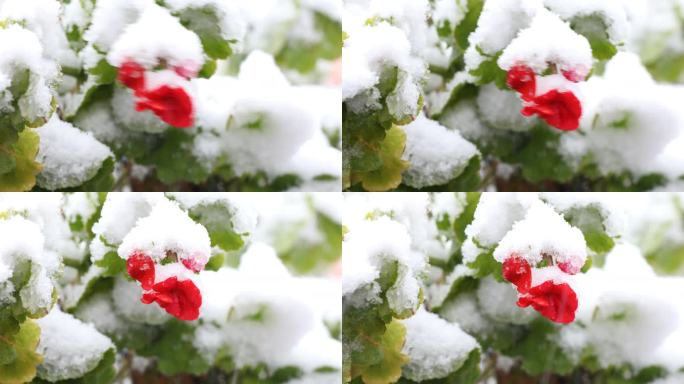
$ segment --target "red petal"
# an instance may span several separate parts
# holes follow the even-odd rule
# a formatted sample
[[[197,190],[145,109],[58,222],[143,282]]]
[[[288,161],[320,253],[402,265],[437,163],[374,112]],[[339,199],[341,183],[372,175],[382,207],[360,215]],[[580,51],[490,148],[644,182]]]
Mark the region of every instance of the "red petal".
[[[135,62],[131,61],[127,61],[123,63],[119,69],[118,78],[120,82],[127,86],[127,87],[137,91],[144,89],[145,85],[145,68],[139,64]]]
[[[517,288],[518,292],[523,293],[527,292],[529,290],[531,283],[531,268],[528,262],[522,258],[516,255],[513,255],[506,259],[503,264],[502,271],[503,277],[508,281],[514,284]]]
[[[586,75],[582,74],[575,70],[565,70],[561,71],[563,76],[568,80],[576,83],[584,80],[586,76]]]
[[[164,85],[156,89],[150,91],[146,91],[141,94],[141,98],[136,105],[136,110],[141,111],[146,110],[150,110],[163,121],[172,126],[179,128],[190,128],[193,124],[193,105],[192,100],[183,88]]]
[[[531,100],[532,105],[526,106],[521,112],[524,116],[529,116],[536,114],[550,125],[564,131],[571,131],[579,128],[579,122],[582,112],[581,104],[578,98],[570,91],[565,91],[551,90],[545,94],[538,96]]]
[[[204,269],[204,264],[198,262],[194,259],[184,259],[180,262],[182,262],[184,267],[196,273]]]
[[[517,65],[510,69],[507,74],[507,83],[509,87],[520,93],[523,99],[528,100],[534,98],[536,91],[536,76],[534,72],[530,67],[522,65]]]
[[[156,302],[170,314],[182,320],[196,320],[199,316],[199,309],[202,303],[201,293],[192,280],[188,280],[178,281],[177,277],[172,277],[154,285],[153,292],[144,294],[142,300],[144,303],[148,304],[152,302]]]
[[[536,310],[545,317],[555,322],[562,323],[569,323],[575,320],[575,314],[578,304],[577,296],[570,286],[566,283],[556,284],[551,281],[547,281],[539,285],[531,288],[527,296],[521,297],[518,301],[518,305],[522,307],[532,306]]]
[[[560,263],[559,262],[558,266],[560,270],[568,274],[569,274],[573,275],[578,273],[581,269],[581,267],[578,267],[573,264],[569,261],[566,262]]]
[[[154,261],[148,256],[141,252],[135,251],[127,260],[127,271],[130,276],[141,283],[143,289],[147,290],[151,289],[155,279],[155,268]]]

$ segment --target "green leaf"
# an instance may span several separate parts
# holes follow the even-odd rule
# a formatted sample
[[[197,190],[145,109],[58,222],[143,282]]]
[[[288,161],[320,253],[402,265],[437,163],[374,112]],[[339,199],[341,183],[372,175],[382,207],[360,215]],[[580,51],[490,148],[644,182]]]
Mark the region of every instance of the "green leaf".
[[[126,271],[126,261],[120,257],[116,251],[111,251],[106,253],[102,259],[95,262],[97,266],[104,269],[102,273],[102,277],[111,277],[116,276],[125,271]]]
[[[357,177],[367,191],[375,192],[391,190],[397,187],[401,184],[403,171],[407,169],[409,165],[406,161],[402,160],[402,156],[406,145],[406,133],[400,128],[396,126],[390,129],[381,144],[378,152],[383,164],[382,168],[378,170],[360,174]]]
[[[599,14],[594,14],[590,15],[575,17],[571,22],[571,28],[576,32],[584,36],[589,41],[594,57],[599,60],[609,60],[616,54],[618,50],[611,42],[607,30],[607,26],[605,21]]]
[[[609,252],[614,246],[615,242],[611,236],[607,234],[604,222],[604,218],[598,207],[591,205],[584,207],[573,208],[564,213],[565,219],[572,225],[579,228],[582,232],[589,248],[595,252],[600,254]]]
[[[482,193],[476,192],[470,192],[466,194],[465,206],[463,210],[459,216],[454,222],[454,229],[456,238],[462,243],[464,242],[466,238],[465,231],[466,227],[473,221],[474,215],[480,199]]]
[[[114,176],[113,174],[115,166],[115,159],[111,157],[105,160],[94,177],[80,186],[75,188],[70,188],[63,191],[68,192],[106,192],[110,191],[114,188],[115,182]]]
[[[467,0],[467,11],[464,18],[458,26],[456,27],[455,32],[456,41],[459,48],[464,51],[468,48],[469,45],[468,38],[472,32],[476,29],[478,21],[484,5],[484,0]]]
[[[28,191],[35,185],[36,179],[36,175],[41,171],[41,166],[35,159],[38,152],[40,139],[37,133],[32,129],[26,129],[19,134],[18,141],[11,146],[11,152],[15,162],[15,168],[9,173],[0,174],[0,191],[6,192],[11,191]]]
[[[408,362],[409,358],[401,352],[405,341],[406,330],[403,324],[395,320],[389,324],[376,350],[380,356],[380,362],[371,365],[359,367],[358,375],[362,378],[365,384],[387,384],[395,382],[400,378],[402,366]]]
[[[185,27],[194,32],[199,36],[205,52],[211,59],[227,59],[233,52],[231,45],[236,42],[224,39],[221,29],[222,21],[220,14],[214,6],[210,4],[203,7],[193,7],[182,10],[178,16]]]
[[[194,347],[192,341],[194,337],[194,330],[191,324],[174,319],[167,322],[163,333],[160,337],[139,353],[144,356],[156,357],[159,371],[166,375],[190,374],[197,375],[205,374],[209,370],[210,365]]]
[[[99,61],[95,67],[89,69],[90,74],[97,77],[97,84],[101,85],[110,84],[114,83],[118,75],[118,69],[107,62],[108,61],[104,58]]]
[[[487,58],[475,69],[470,71],[470,74],[477,78],[477,85],[484,85],[492,82],[500,89],[507,89],[507,72],[500,68],[498,64],[498,60],[503,51],[498,52],[496,55],[492,56],[487,55],[477,47],[478,52]]]
[[[198,184],[206,181],[210,175],[210,171],[193,156],[192,149],[193,136],[180,129],[170,129],[166,134],[161,145],[155,150],[141,161],[143,164],[156,166],[157,176],[162,183],[171,184],[184,181]]]
[[[481,278],[486,276],[491,275],[499,281],[503,281],[502,273],[501,271],[502,267],[500,263],[494,259],[493,254],[493,249],[480,253],[473,262],[467,263],[468,267],[469,267],[475,270],[474,277]]]
[[[283,67],[294,69],[301,73],[307,73],[313,71],[316,67],[317,63],[320,59],[331,60],[335,59],[341,56],[342,48],[342,27],[340,22],[331,18],[324,14],[314,11],[313,16],[315,30],[319,32],[321,37],[319,41],[313,42],[303,41],[297,40],[288,42],[280,51],[276,56],[276,60],[279,65]]]
[[[14,351],[14,359],[8,359],[9,364],[0,364],[0,383],[7,384],[19,384],[29,382],[35,377],[37,367],[42,361],[42,357],[35,352],[37,346],[40,338],[40,327],[34,322],[29,320],[21,324],[19,331],[17,334],[5,341]]]
[[[561,182],[567,182],[571,180],[575,173],[573,169],[558,151],[560,135],[547,126],[540,125],[531,130],[529,134],[528,141],[520,148],[505,159],[510,163],[515,164],[519,164],[522,168],[522,173],[524,178],[533,183],[539,183],[551,180]]]
[[[522,369],[529,374],[534,376],[546,373],[555,373],[563,375],[570,373],[574,368],[574,364],[563,349],[553,342],[558,338],[554,336],[557,331],[556,325],[544,319],[540,319],[530,324],[528,331],[522,338],[513,344],[511,349],[507,351],[502,352],[509,356],[522,358]]]

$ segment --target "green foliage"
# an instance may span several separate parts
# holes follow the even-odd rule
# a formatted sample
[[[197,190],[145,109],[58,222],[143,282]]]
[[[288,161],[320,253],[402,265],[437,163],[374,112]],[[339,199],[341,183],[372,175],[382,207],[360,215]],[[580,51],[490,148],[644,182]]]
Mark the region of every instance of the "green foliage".
[[[522,360],[522,369],[529,374],[535,376],[548,372],[560,374],[569,374],[574,368],[574,364],[567,355],[551,338],[558,330],[557,326],[545,319],[541,319],[531,323],[527,329],[526,333],[511,346],[510,350],[503,351],[506,355],[514,357],[520,357]]]
[[[17,333],[12,336],[3,336],[0,331],[0,382],[4,384],[20,384],[29,382],[36,376],[36,366],[42,362],[42,357],[34,351],[37,347],[40,337],[40,329],[38,325],[32,321],[29,320],[21,324]]]
[[[182,130],[176,129],[167,131],[160,145],[157,147],[148,155],[139,161],[143,164],[156,166],[157,176],[162,183],[171,184],[179,182],[184,182],[201,183],[207,180],[210,174],[210,170],[195,157],[190,149],[194,137]]]
[[[567,182],[571,180],[575,174],[575,171],[557,150],[559,146],[560,134],[548,127],[543,125],[538,125],[530,131],[526,141],[518,148],[515,149],[505,160],[510,163],[520,165],[522,169],[522,174],[525,179],[533,183],[539,183],[550,180],[561,182]]]
[[[480,201],[481,193],[477,192],[467,192],[466,195],[464,208],[460,215],[454,221],[453,225],[456,237],[462,244],[466,238],[465,230],[467,226],[471,223],[474,217],[475,212]]]
[[[192,344],[194,333],[192,325],[186,322],[173,319],[166,323],[164,332],[155,340],[143,349],[137,351],[143,356],[157,357],[159,371],[166,375],[174,375],[184,373],[199,375],[206,373],[209,369],[211,364],[205,360]]]
[[[610,251],[616,243],[611,236],[607,234],[604,222],[605,218],[598,207],[591,205],[590,206],[579,208],[573,208],[564,213],[565,220],[572,225],[579,228],[583,233],[587,246],[593,251],[600,254],[604,254]]]
[[[308,241],[302,238],[302,231],[307,231],[306,224],[308,223],[302,222],[299,226],[294,223],[287,228],[281,228],[275,240],[275,247],[279,256],[287,266],[299,274],[308,274],[327,266],[336,261],[341,257],[342,249],[342,225],[321,212],[316,212],[316,228],[322,236],[322,240],[314,242]]]
[[[178,15],[183,25],[190,30],[194,32],[199,36],[206,54],[212,59],[226,59],[233,54],[233,50],[232,46],[237,41],[226,40],[223,36],[221,28],[222,22],[219,12],[213,5],[207,5],[200,8],[186,8]]]
[[[7,157],[3,167],[11,170],[0,175],[0,191],[8,192],[15,191],[29,191],[35,184],[36,180],[36,176],[40,171],[42,167],[35,159],[38,152],[40,139],[37,133],[31,129],[26,129],[19,134],[16,142],[10,146],[3,148],[0,143],[0,153],[4,152]]]
[[[404,326],[396,320],[387,325],[386,331],[378,341],[378,343],[375,347],[366,349],[360,357],[359,361],[364,363],[352,367],[352,375],[361,377],[364,383],[369,384],[386,384],[395,382],[401,377],[401,367],[408,362],[408,357],[401,352],[405,340],[406,330]]]
[[[116,375],[115,362],[116,355],[114,349],[109,349],[104,355],[96,367],[92,370],[80,378],[67,380],[62,380],[54,382],[50,382],[39,378],[31,382],[34,384],[47,384],[51,383],[60,384],[108,384],[113,383]]]
[[[366,190],[378,192],[385,191],[396,188],[401,184],[402,178],[402,174],[408,167],[408,163],[402,159],[406,143],[406,133],[400,128],[395,126],[387,131],[385,139],[379,145],[377,155],[381,165],[377,168],[370,171],[362,172],[352,176],[352,183],[360,182]]]
[[[102,277],[114,277],[118,275],[126,270],[126,261],[120,257],[116,251],[108,251],[101,260],[96,261],[95,263],[98,267],[103,268]]]
[[[617,47],[612,44],[608,35],[606,22],[599,14],[593,14],[591,15],[581,16],[574,18],[571,22],[571,28],[576,32],[586,37],[590,44],[594,57],[599,60],[610,60],[618,51]]]
[[[321,59],[329,60],[333,60],[340,57],[342,53],[342,28],[341,23],[319,12],[314,12],[314,28],[321,33],[322,37],[320,41],[314,43],[297,41],[289,41],[277,55],[276,60],[278,64],[284,67],[294,69],[301,73],[307,73],[313,71],[316,67],[317,62]]]
[[[459,48],[464,51],[469,45],[468,38],[472,32],[476,29],[478,21],[484,5],[484,0],[467,0],[468,8],[463,21],[456,27],[455,32],[456,41]]]

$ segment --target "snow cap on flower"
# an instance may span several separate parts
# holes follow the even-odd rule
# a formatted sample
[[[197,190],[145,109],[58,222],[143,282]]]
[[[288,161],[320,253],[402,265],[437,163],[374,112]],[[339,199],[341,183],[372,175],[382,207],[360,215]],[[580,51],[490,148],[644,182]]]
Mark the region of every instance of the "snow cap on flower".
[[[565,263],[569,271],[577,272],[584,265],[587,255],[587,247],[583,234],[579,229],[568,224],[563,217],[556,212],[548,205],[540,201],[532,205],[526,214],[525,218],[515,223],[512,228],[499,243],[493,254],[496,260],[503,263],[512,255],[516,255],[524,259],[533,267],[546,256],[550,257],[555,264]]]
[[[204,55],[201,41],[197,35],[183,26],[178,19],[172,16],[169,11],[157,5],[151,5],[146,7],[137,21],[127,27],[124,32],[113,45],[107,57],[107,61],[115,67],[119,67],[127,61],[133,60],[148,69],[155,67],[163,62],[172,67],[183,67],[192,72],[196,72],[204,63]]]
[[[593,60],[591,46],[585,37],[573,31],[570,26],[556,15],[545,9],[540,9],[534,18],[529,28],[522,30],[504,51],[498,61],[498,66],[507,71],[514,67],[523,63],[539,74],[543,73],[551,63],[558,71],[574,71],[579,74],[586,73],[592,68]]]
[[[157,263],[170,256],[175,256],[178,261],[188,260],[188,264],[203,267],[207,262],[210,256],[210,240],[207,231],[202,225],[195,222],[181,209],[175,203],[168,201],[160,201],[153,209],[150,215],[139,220],[134,228],[126,235],[118,249],[119,256],[126,259],[137,253],[141,252],[150,257]]]

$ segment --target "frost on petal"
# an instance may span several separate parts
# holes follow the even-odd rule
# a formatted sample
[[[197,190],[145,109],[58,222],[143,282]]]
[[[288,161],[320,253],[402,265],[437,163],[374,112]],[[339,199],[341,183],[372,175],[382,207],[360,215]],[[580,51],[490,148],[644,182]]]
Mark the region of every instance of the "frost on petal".
[[[143,289],[148,290],[152,288],[155,280],[155,270],[154,261],[148,256],[142,253],[136,252],[127,259],[127,271],[130,276],[141,283]]]
[[[139,64],[133,61],[125,61],[119,69],[118,80],[126,86],[134,90],[145,89],[145,68]]]
[[[36,351],[43,356],[43,362],[38,368],[38,376],[52,382],[80,378],[95,368],[108,350],[114,347],[110,339],[99,332],[91,324],[86,324],[55,307],[48,315],[36,321],[41,329],[40,341]]]
[[[502,274],[504,278],[515,285],[520,293],[526,293],[530,288],[532,276],[531,275],[531,267],[527,261],[514,254],[504,261],[503,266]]]

